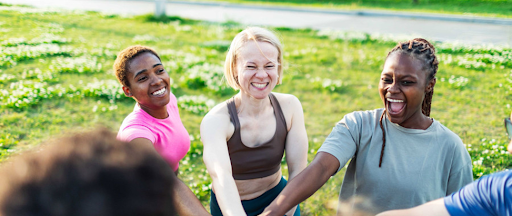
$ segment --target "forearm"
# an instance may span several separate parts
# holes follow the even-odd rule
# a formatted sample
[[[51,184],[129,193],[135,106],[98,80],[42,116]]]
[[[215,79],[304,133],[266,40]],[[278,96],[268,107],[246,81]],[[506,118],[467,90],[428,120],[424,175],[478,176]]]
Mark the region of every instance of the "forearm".
[[[289,169],[288,178],[289,182],[291,180],[300,174],[305,168],[307,166],[304,166],[304,168],[298,169]]]
[[[422,205],[413,208],[400,210],[387,211],[379,214],[376,216],[428,216],[432,215],[441,216],[448,216],[450,215],[445,206],[443,198],[439,198],[439,199],[431,201]]]
[[[173,204],[177,212],[181,216],[197,216],[195,215],[203,216],[210,215],[202,205],[201,203],[194,194],[188,187],[188,186],[181,181],[177,179],[176,184],[174,190],[172,190],[174,203]]]
[[[217,201],[221,210],[223,215],[230,216],[241,216],[246,214],[241,203],[241,200],[235,182],[232,178],[219,178],[213,177],[213,186]]]
[[[275,200],[265,210],[263,215],[276,215],[280,216],[284,215],[287,211],[300,203],[315,193],[318,189],[322,187],[324,183],[328,180],[331,175],[326,172],[321,166],[320,164],[314,162],[294,178],[290,180],[285,188]]]
[[[291,180],[300,174],[306,167],[307,162],[305,160],[304,163],[301,164],[301,166],[289,166],[288,180]],[[293,207],[286,213],[286,216],[290,216],[294,215],[295,212],[297,208],[297,205]]]

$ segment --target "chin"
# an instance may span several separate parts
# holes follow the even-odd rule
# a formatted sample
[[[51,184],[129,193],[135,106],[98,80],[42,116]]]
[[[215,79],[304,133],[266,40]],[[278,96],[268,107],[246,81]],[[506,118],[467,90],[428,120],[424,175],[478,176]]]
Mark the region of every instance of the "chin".
[[[268,97],[270,93],[271,92],[264,92],[266,93],[261,92],[257,94],[251,94],[251,98],[252,97],[256,99],[264,99],[268,98]]]
[[[167,98],[161,98],[163,99],[159,101],[155,103],[154,104],[154,105],[159,107],[166,106],[170,101],[170,97],[165,97]]]
[[[386,111],[386,116],[389,120],[391,122],[395,124],[399,124],[399,125],[404,121],[403,117],[393,117],[389,114],[390,113]]]

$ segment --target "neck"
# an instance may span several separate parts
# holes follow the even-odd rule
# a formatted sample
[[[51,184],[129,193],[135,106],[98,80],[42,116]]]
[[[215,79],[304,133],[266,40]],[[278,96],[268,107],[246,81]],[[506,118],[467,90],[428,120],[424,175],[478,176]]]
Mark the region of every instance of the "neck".
[[[141,107],[140,108],[153,117],[159,119],[164,119],[168,117],[168,113],[166,107],[167,106],[165,106],[158,108],[152,108],[140,105],[141,104],[137,104]]]
[[[264,113],[266,109],[270,107],[270,100],[268,96],[262,99],[257,99],[241,92],[235,96],[235,103],[237,108],[237,112],[240,114],[244,114],[252,116],[258,116],[263,113]]]
[[[429,117],[425,115],[419,109],[419,113],[416,114],[410,117],[405,121],[401,123],[397,123],[401,126],[405,128],[414,129],[420,129],[425,130],[430,127],[433,122],[433,120]],[[389,116],[385,116],[388,118],[389,120]]]

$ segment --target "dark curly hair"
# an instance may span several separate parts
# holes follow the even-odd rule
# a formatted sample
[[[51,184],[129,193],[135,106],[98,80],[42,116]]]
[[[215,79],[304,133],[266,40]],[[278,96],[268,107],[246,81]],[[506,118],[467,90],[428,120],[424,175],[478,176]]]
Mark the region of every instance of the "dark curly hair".
[[[156,52],[156,51],[151,48],[144,46],[138,45],[134,45],[136,46],[131,46],[121,51],[118,55],[114,63],[113,68],[115,74],[119,82],[124,86],[130,87],[129,83],[127,79],[127,74],[129,70],[128,66],[131,60],[143,53],[149,52],[156,56],[159,60],[161,60],[159,56]]]
[[[32,216],[41,215],[64,216],[161,216],[176,215],[172,204],[173,200],[171,193],[176,177],[169,166],[151,146],[133,142],[127,143],[116,140],[115,135],[104,129],[99,131],[77,135],[52,141],[42,146],[39,150],[22,154],[4,163],[0,171],[0,216]]]
[[[411,56],[416,59],[420,60],[423,65],[422,69],[428,74],[427,81],[428,82],[436,77],[435,76],[437,73],[439,62],[435,54],[435,49],[433,45],[425,39],[421,38],[416,38],[405,42],[401,42],[396,45],[388,54],[386,59],[392,54],[396,53],[399,54],[406,54]],[[434,90],[432,87],[432,90],[425,93],[424,99],[422,103],[422,112],[425,116],[429,117],[430,115],[432,98],[433,96]],[[384,116],[386,112],[386,109],[382,114],[379,121],[380,125],[383,135],[383,143],[379,163],[379,167],[381,167],[383,158],[385,145],[386,141],[385,133],[382,122]]]

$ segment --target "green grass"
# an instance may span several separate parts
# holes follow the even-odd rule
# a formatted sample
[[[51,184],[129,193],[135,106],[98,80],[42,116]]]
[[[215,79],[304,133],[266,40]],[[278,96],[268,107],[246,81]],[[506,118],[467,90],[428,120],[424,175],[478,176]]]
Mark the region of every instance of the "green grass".
[[[209,0],[211,1],[249,4],[270,5],[306,7],[337,9],[356,10],[366,9],[417,12],[452,14],[464,14],[489,17],[512,18],[512,0],[418,0],[418,4],[414,4],[412,0],[271,0]]]
[[[93,129],[101,126],[117,131],[122,121],[133,108],[134,100],[123,96],[112,72],[112,66],[116,53],[128,46],[138,44],[150,46],[157,50],[173,80],[173,92],[180,100],[180,114],[185,127],[194,138],[190,152],[181,163],[180,176],[201,200],[208,207],[210,180],[202,160],[202,145],[199,139],[199,124],[206,110],[232,96],[235,92],[222,83],[221,69],[229,42],[242,29],[235,23],[206,23],[174,17],[156,19],[149,16],[121,17],[90,12],[36,12],[17,9],[12,11],[1,11],[0,17],[0,162],[29,148],[36,148],[43,141],[70,133]],[[276,28],[285,46],[284,81],[274,91],[297,95],[303,105],[310,147],[309,162],[313,159],[315,153],[336,122],[352,111],[373,109],[382,107],[377,88],[383,61],[388,51],[395,45],[395,41],[363,34],[316,31],[305,29]],[[441,62],[432,107],[432,116],[459,135],[467,145],[475,164],[475,178],[512,166],[511,156],[503,152],[507,141],[502,119],[510,114],[512,97],[512,53],[510,48],[499,48],[460,46],[453,47],[448,44],[436,44]],[[332,202],[336,202],[343,175],[343,170],[303,204],[302,215],[333,215]]]

